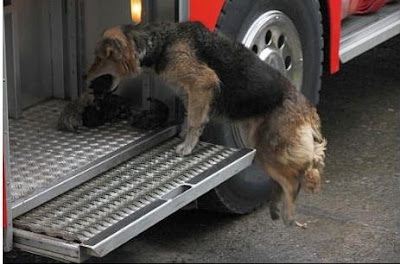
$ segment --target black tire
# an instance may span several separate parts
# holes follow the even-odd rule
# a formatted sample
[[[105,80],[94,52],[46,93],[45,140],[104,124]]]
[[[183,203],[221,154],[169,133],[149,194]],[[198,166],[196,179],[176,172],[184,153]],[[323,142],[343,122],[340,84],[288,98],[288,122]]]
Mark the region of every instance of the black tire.
[[[322,25],[319,2],[315,0],[305,0],[301,1],[285,0],[254,0],[250,1],[234,0],[227,0],[220,16],[216,30],[237,41],[241,41],[252,23],[261,15],[270,10],[278,10],[282,12],[293,21],[300,36],[304,60],[302,90],[305,95],[312,103],[317,104],[319,99],[320,81],[322,71],[323,51]],[[214,189],[199,199],[198,204],[200,209],[205,209],[222,212],[237,214],[246,214],[253,211],[269,200],[269,179],[263,172],[254,165],[248,168]],[[229,123],[217,122],[210,122],[205,129],[203,133],[202,140],[218,144],[234,147],[243,147],[235,139],[235,133],[233,128]]]

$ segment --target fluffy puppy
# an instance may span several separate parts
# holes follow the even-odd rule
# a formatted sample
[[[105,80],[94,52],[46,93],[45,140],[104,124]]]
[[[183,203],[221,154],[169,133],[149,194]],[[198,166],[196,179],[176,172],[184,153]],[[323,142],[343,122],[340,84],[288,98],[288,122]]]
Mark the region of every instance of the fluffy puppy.
[[[320,131],[320,121],[316,110],[306,99],[283,75],[262,61],[257,56],[240,44],[208,30],[200,23],[186,22],[182,23],[166,23],[135,26],[131,25],[121,25],[106,30],[97,44],[94,62],[88,71],[88,81],[108,73],[113,76],[113,88],[117,85],[122,78],[133,77],[140,74],[142,68],[151,69],[163,79],[182,99],[187,111],[187,123],[184,142],[178,146],[177,153],[188,156],[197,144],[203,128],[210,117],[221,117],[237,124],[244,132],[251,147],[257,149],[255,161],[271,178],[275,187],[273,192],[274,196],[270,204],[272,219],[279,218],[278,203],[282,195],[284,203],[282,217],[285,224],[290,225],[294,223],[294,202],[302,184],[310,191],[317,192],[320,188],[320,177],[324,164],[326,142]],[[68,112],[60,117],[60,123],[66,128],[72,128],[71,123],[80,123],[75,120],[76,114]],[[84,105],[88,103],[85,94],[81,99]]]

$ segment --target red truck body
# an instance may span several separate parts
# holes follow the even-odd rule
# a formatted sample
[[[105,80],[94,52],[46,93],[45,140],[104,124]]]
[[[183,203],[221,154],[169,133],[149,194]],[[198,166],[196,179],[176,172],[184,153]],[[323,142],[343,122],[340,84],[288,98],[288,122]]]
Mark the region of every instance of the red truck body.
[[[389,1],[386,0],[326,0],[328,14],[323,14],[323,19],[328,19],[330,32],[329,41],[329,59],[330,73],[332,74],[339,71],[340,63],[339,54],[341,31],[341,20],[344,18],[353,14],[363,14],[377,11]],[[190,0],[190,13],[189,17],[191,21],[200,21],[207,26],[210,30],[214,30],[220,14],[226,0]]]

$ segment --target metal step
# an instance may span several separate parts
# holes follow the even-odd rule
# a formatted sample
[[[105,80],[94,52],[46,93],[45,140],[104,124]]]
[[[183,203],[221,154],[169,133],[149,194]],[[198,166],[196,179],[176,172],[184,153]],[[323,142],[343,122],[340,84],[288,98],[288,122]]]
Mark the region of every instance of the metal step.
[[[175,138],[155,147],[106,172],[29,212],[14,220],[15,232],[14,231],[15,246],[27,251],[53,258],[75,262],[82,262],[90,256],[102,257],[129,240],[212,189],[251,164],[255,151],[245,149],[241,150],[205,143],[200,143],[189,157],[182,157],[175,154],[175,148],[182,140]]]
[[[356,16],[352,16],[344,20],[342,26],[342,33],[340,47],[340,60],[344,63],[369,50],[381,43],[399,34],[400,34],[400,2],[398,1],[387,5],[376,13],[368,15]]]
[[[106,124],[97,128],[84,128],[78,133],[63,132],[56,129],[58,117],[67,102],[62,100],[50,100],[22,112],[22,119],[9,121],[12,210],[13,217],[16,217],[71,189],[143,151],[175,135],[177,130],[175,126],[155,131],[143,131],[133,128],[126,120],[111,124]]]

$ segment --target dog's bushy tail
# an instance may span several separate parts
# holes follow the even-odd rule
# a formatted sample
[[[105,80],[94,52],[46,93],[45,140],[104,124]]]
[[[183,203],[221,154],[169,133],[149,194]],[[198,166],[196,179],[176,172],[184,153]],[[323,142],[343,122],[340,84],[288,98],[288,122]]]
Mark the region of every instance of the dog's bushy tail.
[[[317,125],[312,126],[312,134],[314,142],[314,146],[313,151],[312,160],[309,165],[304,174],[304,187],[309,191],[313,193],[319,192],[321,185],[321,177],[323,170],[325,166],[325,152],[327,143],[326,139],[322,136],[319,124],[315,124]]]

